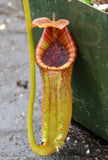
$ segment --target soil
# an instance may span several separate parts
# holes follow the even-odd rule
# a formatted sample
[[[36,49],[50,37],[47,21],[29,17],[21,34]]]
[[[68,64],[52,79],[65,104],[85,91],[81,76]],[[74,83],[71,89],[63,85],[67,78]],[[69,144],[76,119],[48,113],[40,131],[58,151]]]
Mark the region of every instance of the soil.
[[[108,2],[108,0],[96,0],[101,4],[107,4]]]

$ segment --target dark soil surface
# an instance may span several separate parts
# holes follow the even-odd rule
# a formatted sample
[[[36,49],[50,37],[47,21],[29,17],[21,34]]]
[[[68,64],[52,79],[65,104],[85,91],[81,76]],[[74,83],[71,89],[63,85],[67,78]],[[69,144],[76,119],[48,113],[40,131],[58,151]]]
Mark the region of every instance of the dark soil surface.
[[[24,14],[22,10],[20,0],[0,0],[0,160],[108,160],[108,144],[106,141],[95,135],[78,124],[76,122],[72,121],[68,135],[66,139],[65,145],[60,149],[60,151],[53,154],[45,157],[41,157],[34,154],[31,150],[28,142],[27,133],[27,127],[26,123],[27,117],[27,112],[29,95],[30,87],[30,80],[29,59],[29,55],[27,38],[25,21],[24,18]],[[42,82],[40,74],[38,67],[36,67],[36,86],[37,84],[36,93],[36,98],[34,106],[34,119],[33,121],[36,140],[39,143],[40,132],[41,128],[41,116],[42,94]]]

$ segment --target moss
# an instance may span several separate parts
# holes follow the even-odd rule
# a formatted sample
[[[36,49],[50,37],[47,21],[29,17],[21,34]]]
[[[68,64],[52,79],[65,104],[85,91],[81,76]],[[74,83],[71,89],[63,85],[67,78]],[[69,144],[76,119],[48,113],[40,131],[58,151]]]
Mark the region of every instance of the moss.
[[[92,4],[92,1],[90,0],[81,0],[89,4]]]

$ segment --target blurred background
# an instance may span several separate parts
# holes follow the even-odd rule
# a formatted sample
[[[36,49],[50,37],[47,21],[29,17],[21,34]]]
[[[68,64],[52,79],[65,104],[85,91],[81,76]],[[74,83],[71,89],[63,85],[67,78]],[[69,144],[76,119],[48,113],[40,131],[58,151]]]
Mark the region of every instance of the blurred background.
[[[27,133],[27,113],[29,96],[30,86],[30,80],[29,57],[28,43],[27,39],[26,26],[22,6],[20,0],[14,1],[16,0],[0,0],[0,160],[108,160],[108,142],[97,136],[92,133],[84,128],[80,125],[73,121],[72,121],[69,132],[64,145],[60,150],[60,151],[46,157],[41,157],[34,154],[31,150],[28,142]],[[40,144],[41,130],[41,116],[42,94],[42,82],[40,72],[38,67],[36,67],[36,97],[34,107],[34,112],[33,121],[35,136],[37,143]]]

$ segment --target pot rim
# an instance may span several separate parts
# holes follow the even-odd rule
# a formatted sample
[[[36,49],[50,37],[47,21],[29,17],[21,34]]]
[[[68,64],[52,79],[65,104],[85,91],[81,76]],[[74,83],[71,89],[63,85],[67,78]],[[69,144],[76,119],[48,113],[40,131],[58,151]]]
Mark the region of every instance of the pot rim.
[[[103,11],[98,9],[87,3],[81,0],[77,0],[81,3],[83,3],[83,4],[88,6],[89,7],[93,8],[93,9],[98,11],[104,14],[108,15],[108,12]]]

